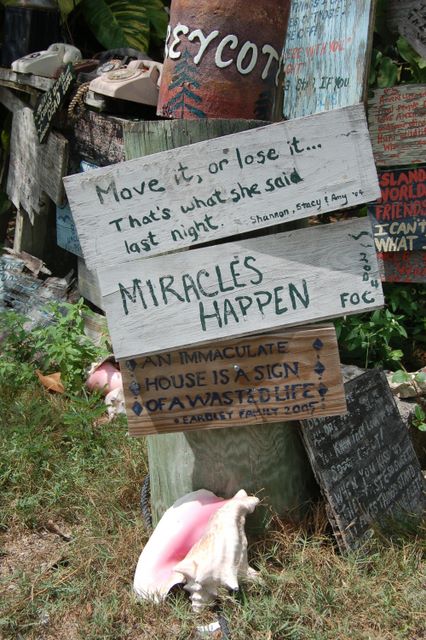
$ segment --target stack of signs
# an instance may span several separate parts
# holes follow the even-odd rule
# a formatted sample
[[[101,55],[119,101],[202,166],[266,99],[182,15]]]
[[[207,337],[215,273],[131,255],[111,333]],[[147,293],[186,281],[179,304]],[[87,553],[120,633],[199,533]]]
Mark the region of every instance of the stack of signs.
[[[388,89],[378,90],[369,104],[369,118],[373,149],[378,166],[385,167],[409,166],[405,169],[389,169],[380,172],[381,201],[369,207],[369,214],[373,224],[376,247],[381,265],[381,276],[383,280],[395,282],[426,282],[426,156],[425,152],[426,136],[425,116],[426,112],[426,87],[422,85],[408,85]]]
[[[386,525],[387,519],[396,517],[406,520],[408,515],[422,516],[425,506],[424,479],[406,427],[402,421],[384,373],[377,370],[371,370],[345,384],[348,413],[343,417],[310,419],[303,424],[303,436],[315,475],[327,500],[328,515],[341,550],[346,551],[356,548],[368,540],[377,524]]]
[[[278,403],[283,402],[278,419],[294,419],[294,414],[328,415],[344,410],[338,387],[338,366],[332,358],[334,336],[305,336],[300,344],[294,336],[270,336],[270,331],[381,307],[383,302],[371,226],[366,218],[315,227],[171,254],[167,253],[288,221],[355,206],[376,199],[380,193],[362,104],[289,122],[283,122],[206,141],[65,178],[66,190],[87,265],[97,271],[116,358],[128,361],[128,416],[136,433],[187,430],[184,416],[194,415],[189,409],[205,406],[202,414],[210,413],[210,420],[190,423],[189,428],[205,428],[247,424],[247,416],[263,422],[277,422]],[[218,353],[236,353],[235,361],[207,367],[213,344]],[[283,358],[275,345],[289,341],[289,355]],[[264,338],[241,338],[268,331],[267,344]],[[257,353],[255,366],[264,367],[255,372],[250,356]],[[330,378],[319,381],[322,365]],[[272,410],[262,412],[262,402]],[[230,419],[220,417],[230,411]],[[307,363],[301,365],[304,351]],[[229,383],[228,395],[222,390]]]
[[[372,25],[374,2],[370,0],[324,0],[320,1],[293,0],[292,3],[285,47],[283,52],[285,77],[284,86],[284,117],[290,119],[359,103],[363,101],[368,75],[368,64],[372,34]]]

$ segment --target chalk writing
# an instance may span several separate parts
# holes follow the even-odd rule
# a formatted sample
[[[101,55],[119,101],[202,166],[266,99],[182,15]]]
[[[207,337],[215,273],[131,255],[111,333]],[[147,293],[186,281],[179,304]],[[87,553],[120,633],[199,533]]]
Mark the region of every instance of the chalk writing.
[[[372,222],[376,249],[381,252],[426,250],[426,169],[421,167],[416,169],[380,172],[379,179],[382,196],[378,203],[370,205],[368,209],[370,218]]]
[[[292,420],[297,416],[339,415],[346,410],[340,371],[337,342],[333,325],[312,327],[242,339],[236,342],[210,345],[202,349],[165,352],[121,363],[130,435],[137,435],[234,426]]]
[[[421,514],[425,503],[423,494],[424,482],[419,464],[405,426],[402,421],[383,372],[372,370],[345,384],[348,412],[345,416],[334,418],[309,419],[303,423],[303,436],[315,474],[326,497],[331,514],[331,521],[340,548],[344,551],[357,547],[371,536],[374,523],[380,523],[385,518],[407,514]]]
[[[368,104],[368,113],[369,125],[374,155],[378,166],[389,166],[424,163],[426,159],[426,87],[422,85],[402,85],[397,87],[376,90],[373,97]]]
[[[98,274],[116,357],[125,358],[233,336],[352,313],[381,306],[382,295],[370,223],[367,219],[357,218],[349,222],[315,227],[150,259],[100,270]],[[327,270],[323,265],[327,255]]]
[[[285,78],[284,83],[284,116],[289,119],[308,115],[322,111],[357,103],[362,101],[365,81],[367,47],[371,8],[371,0],[364,0],[355,3],[350,0],[318,0],[318,2],[292,2],[290,17],[283,57]]]
[[[59,110],[66,97],[75,81],[75,74],[70,63],[51,88],[38,101],[34,110],[34,122],[40,144],[44,142],[48,134],[54,117]]]
[[[99,270],[103,265],[119,264],[251,230],[368,202],[380,196],[362,105],[288,123],[284,122],[207,141],[96,170],[87,175],[70,176],[64,179],[69,201],[87,265]]]

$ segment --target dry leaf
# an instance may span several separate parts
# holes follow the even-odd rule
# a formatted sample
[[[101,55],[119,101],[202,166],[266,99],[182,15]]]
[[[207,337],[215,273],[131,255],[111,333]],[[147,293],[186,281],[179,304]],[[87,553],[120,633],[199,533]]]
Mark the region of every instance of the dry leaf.
[[[64,393],[65,389],[60,379],[62,374],[60,372],[44,375],[42,374],[40,370],[36,370],[36,373],[41,383],[47,390],[52,391],[58,393]]]

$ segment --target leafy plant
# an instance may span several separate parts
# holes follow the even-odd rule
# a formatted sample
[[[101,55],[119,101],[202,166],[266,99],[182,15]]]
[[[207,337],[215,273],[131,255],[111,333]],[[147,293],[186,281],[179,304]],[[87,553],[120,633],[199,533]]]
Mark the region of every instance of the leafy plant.
[[[130,47],[147,52],[153,41],[158,43],[163,41],[165,37],[168,19],[162,0],[81,0],[80,7],[86,23],[97,39],[106,49],[111,49],[123,47]]]
[[[404,370],[397,370],[392,377],[392,382],[397,383],[410,383],[414,388],[417,393],[418,404],[415,405],[412,420],[412,425],[420,431],[426,432],[426,401],[422,396],[422,391],[419,385],[426,383],[426,373],[422,372],[419,372],[414,375],[410,374]]]
[[[34,378],[35,368],[41,368],[45,373],[59,371],[67,392],[77,392],[82,388],[86,370],[92,362],[108,354],[105,344],[96,347],[85,334],[83,312],[89,313],[82,299],[77,303],[52,303],[47,307],[54,317],[54,322],[46,326],[37,328],[30,333],[25,330],[26,319],[12,310],[0,315],[0,331],[3,335],[2,340],[3,355],[0,366],[0,384],[17,385],[27,384],[29,380]]]

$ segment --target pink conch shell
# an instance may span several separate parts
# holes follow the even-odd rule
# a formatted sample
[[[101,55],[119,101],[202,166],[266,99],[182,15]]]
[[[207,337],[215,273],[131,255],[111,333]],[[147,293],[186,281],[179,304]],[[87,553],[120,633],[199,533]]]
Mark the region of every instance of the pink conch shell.
[[[255,572],[247,566],[247,542],[244,530],[245,516],[253,511],[259,501],[257,497],[248,497],[245,491],[240,491],[231,499],[225,500],[206,490],[199,490],[185,496],[176,502],[163,516],[140,556],[134,578],[134,590],[139,597],[161,601],[175,584],[187,582],[186,589],[190,591],[194,610],[198,610],[213,600],[219,586],[226,586],[232,589],[238,589],[238,577],[252,576]]]
[[[184,559],[174,567],[174,571],[183,574],[186,582],[185,588],[190,594],[194,611],[199,611],[215,600],[220,586],[235,590],[239,589],[238,578],[252,578],[256,577],[256,571],[249,567],[247,556],[247,541],[244,527],[247,514],[253,512],[259,501],[257,497],[249,496],[242,489],[232,499],[228,501],[211,517],[204,535],[192,548]]]
[[[93,366],[86,381],[86,386],[92,391],[96,389],[103,391],[103,394],[106,395],[116,388],[122,388],[122,376],[120,371],[109,361],[103,361],[101,364]]]
[[[226,501],[209,491],[202,489],[185,495],[178,500],[165,512],[141,554],[136,568],[133,587],[139,597],[161,601],[174,585],[184,581],[183,575],[174,571],[175,564],[183,560],[194,544],[199,541],[206,529],[210,518]]]

